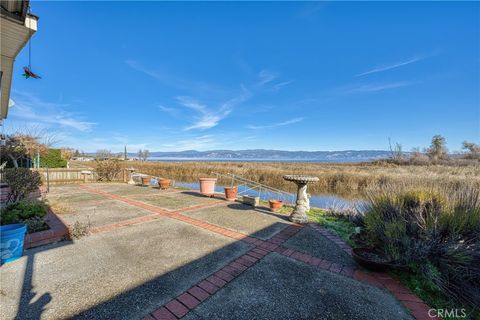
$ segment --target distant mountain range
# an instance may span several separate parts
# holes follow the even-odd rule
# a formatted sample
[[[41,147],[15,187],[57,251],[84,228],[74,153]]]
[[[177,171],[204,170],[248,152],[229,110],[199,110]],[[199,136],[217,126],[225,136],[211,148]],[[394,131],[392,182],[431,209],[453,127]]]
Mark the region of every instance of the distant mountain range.
[[[221,150],[201,151],[191,150],[176,152],[150,152],[150,160],[171,160],[175,159],[182,160],[244,160],[251,161],[255,160],[272,161],[306,161],[329,162],[356,162],[385,159],[391,156],[390,151],[376,150],[356,150],[334,151],[286,151],[276,150],[254,149],[252,150]],[[129,157],[136,157],[137,155],[133,153],[129,153]]]

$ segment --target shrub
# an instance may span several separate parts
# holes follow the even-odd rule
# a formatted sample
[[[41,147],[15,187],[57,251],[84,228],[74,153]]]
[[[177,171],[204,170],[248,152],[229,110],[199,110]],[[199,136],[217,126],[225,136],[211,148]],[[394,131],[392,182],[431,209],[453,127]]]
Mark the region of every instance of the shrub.
[[[9,168],[3,170],[3,176],[4,182],[8,184],[11,189],[11,193],[7,202],[10,203],[19,201],[23,199],[30,193],[37,190],[41,183],[41,177],[39,173],[31,170],[27,168]]]
[[[387,257],[396,262],[420,273],[429,281],[452,299],[474,307],[480,308],[480,198],[479,191],[472,187],[466,187],[454,189],[442,189],[433,188],[416,190],[399,190],[389,189],[379,194],[370,195],[363,221],[365,225],[364,234],[367,243],[384,252]]]
[[[116,159],[112,159],[110,160],[98,160],[97,159],[95,169],[96,167],[97,179],[100,181],[111,181],[115,179],[121,171],[121,167],[119,161]]]
[[[24,223],[27,225],[27,229],[29,233],[42,230],[49,229],[45,222],[45,218],[47,214],[47,210],[46,206],[42,203],[37,201],[22,201],[8,206],[1,211],[1,224],[3,225],[7,224]]]
[[[70,232],[70,237],[73,239],[78,239],[82,237],[87,236],[89,233],[89,229],[91,228],[91,224],[89,219],[87,223],[84,223],[77,221],[74,223],[73,227]]]
[[[49,149],[46,155],[40,157],[40,166],[42,167],[55,168],[66,168],[67,164],[67,160],[65,160],[62,156],[62,150],[60,149]]]

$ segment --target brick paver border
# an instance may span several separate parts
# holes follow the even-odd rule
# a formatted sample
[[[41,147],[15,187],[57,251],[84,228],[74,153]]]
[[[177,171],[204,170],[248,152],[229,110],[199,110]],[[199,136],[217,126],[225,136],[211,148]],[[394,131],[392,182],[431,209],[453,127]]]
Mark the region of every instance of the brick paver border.
[[[198,283],[146,316],[145,320],[175,320],[181,318],[221,288],[247,270],[271,252],[275,252],[307,264],[387,290],[409,310],[413,317],[418,320],[442,319],[438,317],[429,317],[428,312],[431,308],[406,287],[386,273],[376,272],[368,272],[358,267],[343,265],[282,246],[282,244],[298,232],[304,226],[294,224],[290,225],[267,240],[263,240],[182,215],[181,212],[216,206],[225,202],[221,200],[212,203],[189,207],[171,211],[164,210],[152,205],[106,192],[83,185],[79,185],[80,188],[154,212],[152,215],[131,219],[118,223],[95,228],[90,232],[95,233],[104,232],[134,224],[156,220],[162,216],[178,220],[218,234],[251,244],[254,248]],[[336,244],[345,252],[351,256],[353,250],[344,240],[317,224],[308,225]]]
[[[428,312],[432,308],[429,306],[409,289],[402,284],[399,280],[395,279],[385,272],[369,272],[360,268],[355,268],[352,270],[349,269],[345,272],[341,271],[342,274],[353,278],[358,281],[361,281],[380,288],[388,290],[394,297],[402,303],[405,308],[409,310],[413,317],[418,320],[424,320],[441,319],[440,317],[434,316],[430,316]],[[339,246],[343,251],[352,256],[352,248],[342,239],[338,236],[333,234],[325,228],[317,224],[310,224],[311,227],[330,240]]]
[[[169,301],[145,317],[146,320],[175,320],[181,318],[204,301],[214,294],[220,289],[236,278],[245,271],[251,268],[258,262],[271,252],[278,252],[280,245],[297,233],[304,226],[298,225],[290,225],[276,234],[271,238],[265,241],[250,237],[242,239],[254,246],[251,250],[227,264],[223,267],[200,281],[185,291],[175,298]]]
[[[66,223],[57,215],[53,211],[49,210],[46,217],[46,222],[50,229],[38,232],[31,233],[26,235],[24,239],[24,248],[27,249],[39,246],[53,243],[61,241],[69,237],[69,231]]]

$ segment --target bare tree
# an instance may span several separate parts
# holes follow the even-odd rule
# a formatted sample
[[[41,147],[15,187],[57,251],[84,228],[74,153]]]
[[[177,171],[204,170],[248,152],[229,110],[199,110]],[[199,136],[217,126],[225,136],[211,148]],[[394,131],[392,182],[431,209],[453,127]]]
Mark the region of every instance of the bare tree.
[[[143,161],[146,161],[148,158],[150,154],[149,150],[147,149],[144,150],[140,149],[137,154],[139,159]]]
[[[392,143],[390,138],[388,138],[390,152],[391,154],[391,159],[397,162],[400,162],[405,159],[404,158],[403,150],[402,145],[397,142],[396,142],[394,146],[392,146]]]
[[[148,149],[144,149],[146,150],[143,150],[142,159],[144,161],[146,161],[150,155],[150,153]]]
[[[100,149],[102,150],[97,150],[96,154],[95,155],[95,159],[98,160],[106,160],[112,158],[112,154],[111,151],[104,149]]]
[[[12,131],[6,137],[5,145],[1,146],[0,153],[10,159],[14,167],[19,167],[18,161],[23,158],[30,159],[34,159],[36,155],[45,155],[53,144],[57,142],[55,135],[37,127],[27,127],[20,130]]]
[[[480,159],[480,145],[470,142],[464,141],[462,144],[462,148],[463,150],[467,150],[469,152],[466,156],[466,158],[473,159]]]

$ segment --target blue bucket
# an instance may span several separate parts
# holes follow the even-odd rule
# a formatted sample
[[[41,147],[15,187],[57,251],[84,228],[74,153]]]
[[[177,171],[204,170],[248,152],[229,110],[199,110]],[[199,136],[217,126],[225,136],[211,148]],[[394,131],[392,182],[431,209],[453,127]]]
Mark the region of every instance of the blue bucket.
[[[1,264],[13,261],[19,258],[23,255],[24,239],[26,231],[26,224],[10,224],[6,225],[0,226],[0,254]]]

